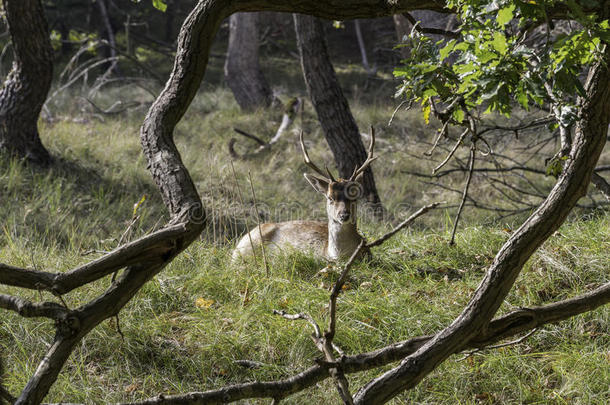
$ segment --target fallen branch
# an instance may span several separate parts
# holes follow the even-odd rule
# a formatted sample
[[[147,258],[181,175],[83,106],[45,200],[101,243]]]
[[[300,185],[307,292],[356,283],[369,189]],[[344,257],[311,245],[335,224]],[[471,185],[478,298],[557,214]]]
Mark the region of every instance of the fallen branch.
[[[232,159],[241,159],[241,160],[253,158],[259,156],[263,153],[271,149],[272,146],[280,140],[281,136],[290,126],[293,122],[296,115],[301,108],[303,101],[299,98],[293,98],[286,104],[284,113],[282,117],[282,121],[275,135],[271,138],[269,142],[266,142],[257,136],[240,129],[234,127],[233,130],[237,133],[254,141],[260,146],[253,152],[241,155],[235,151],[234,146],[236,142],[236,138],[231,138],[228,143],[228,147],[229,153]]]

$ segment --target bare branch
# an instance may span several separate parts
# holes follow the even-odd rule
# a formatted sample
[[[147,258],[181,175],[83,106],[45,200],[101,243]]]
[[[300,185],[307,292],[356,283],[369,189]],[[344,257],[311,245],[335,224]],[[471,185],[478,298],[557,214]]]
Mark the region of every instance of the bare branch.
[[[579,98],[579,116],[584,117],[576,122],[574,145],[563,171],[554,187],[546,199],[511,236],[500,249],[470,301],[458,317],[417,352],[405,358],[400,364],[366,384],[356,395],[354,399],[356,404],[384,403],[405,390],[413,387],[452,354],[464,348],[471,339],[486,329],[509,292],[527,260],[563,223],[577,202],[586,192],[589,180],[605,144],[610,117],[610,73],[607,67],[610,60],[610,47],[606,47],[602,57],[590,69],[585,87],[587,96]]]
[[[366,247],[370,248],[371,247],[379,246],[398,232],[404,228],[412,223],[415,219],[441,204],[444,204],[444,202],[436,202],[425,206],[421,208],[413,214],[408,218],[402,222],[391,231],[374,241],[367,244]]]
[[[420,27],[417,21],[410,13],[406,12],[401,14],[413,25],[415,30],[421,33],[426,34],[440,35],[455,39],[459,38],[461,34],[458,32],[449,31],[441,29],[435,28],[428,28]]]
[[[466,136],[470,130],[466,129],[460,136],[452,149],[443,161],[437,166],[433,169],[432,173],[434,174],[448,162],[455,153],[457,149],[462,143]]]
[[[509,167],[487,168],[474,168],[472,173],[497,173],[516,172],[520,171],[546,175],[546,173],[542,170],[537,169],[525,166],[511,166]],[[422,173],[407,171],[402,171],[402,173],[413,175],[417,177],[434,178],[439,178],[454,173],[462,173],[468,171],[463,168],[454,168],[441,171],[433,175]]]
[[[287,313],[283,310],[277,310],[273,309],[273,314],[281,316],[286,319],[291,320],[304,320],[308,321],[314,330],[314,336],[318,338],[322,336],[321,330],[319,326],[313,319],[310,315],[304,313],[292,314]]]
[[[0,294],[0,308],[7,309],[15,312],[24,317],[48,317],[56,320],[65,319],[69,312],[64,306],[53,302],[33,303],[27,300],[18,297],[2,294]]]
[[[469,167],[468,174],[461,201],[456,216],[451,234],[450,245],[455,245],[455,236],[457,229],[460,217],[465,203],[468,196],[468,192],[469,188],[472,178],[475,161],[476,155],[476,143],[472,142],[470,150],[470,154]]]
[[[235,127],[232,129],[237,133],[246,137],[253,140],[262,146],[267,146],[268,144],[260,138],[247,132]]]
[[[491,350],[515,345],[519,344],[523,342],[533,335],[539,329],[535,328],[526,334],[522,336],[517,339],[499,344],[493,345],[488,346],[480,349],[476,349],[469,352],[462,358],[458,360],[461,361],[471,356],[484,350]]]

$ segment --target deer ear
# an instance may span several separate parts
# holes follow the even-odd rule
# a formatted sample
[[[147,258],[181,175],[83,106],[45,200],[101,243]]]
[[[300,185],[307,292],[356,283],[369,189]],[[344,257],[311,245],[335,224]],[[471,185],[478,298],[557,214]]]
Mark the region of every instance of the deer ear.
[[[325,195],[327,194],[328,190],[329,183],[328,181],[306,173],[303,174],[306,179],[311,185],[315,190]]]

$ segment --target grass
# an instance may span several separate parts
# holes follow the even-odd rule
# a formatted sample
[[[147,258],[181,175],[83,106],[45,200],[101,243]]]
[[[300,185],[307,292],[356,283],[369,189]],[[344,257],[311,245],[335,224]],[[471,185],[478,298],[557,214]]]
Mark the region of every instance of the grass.
[[[337,275],[317,273],[326,264],[295,252],[272,259],[269,277],[260,262],[234,266],[229,261],[234,237],[255,222],[247,186],[247,172],[251,171],[263,219],[324,218],[323,201],[306,183],[295,131],[288,134],[275,151],[258,160],[234,162],[239,182],[246,197],[244,206],[239,202],[225,145],[237,126],[261,136],[270,137],[280,123],[281,111],[263,111],[248,115],[240,112],[226,88],[205,86],[175,132],[176,143],[210,213],[210,225],[204,235],[143,289],[120,315],[121,337],[114,320],[105,322],[89,334],[69,360],[46,400],[94,403],[133,401],[157,395],[211,389],[238,382],[273,379],[298,373],[318,356],[307,325],[271,315],[273,309],[308,313],[322,324],[326,322],[329,288]],[[49,172],[30,168],[14,160],[0,159],[0,190],[4,202],[0,207],[0,262],[63,272],[115,247],[133,217],[134,205],[140,202],[135,230],[122,239],[133,239],[165,223],[165,212],[141,154],[137,134],[144,110],[112,118],[85,114],[66,94],[50,108],[60,120],[41,124],[42,140],[59,159]],[[339,303],[339,326],[336,342],[349,354],[371,350],[398,340],[434,332],[447,325],[462,309],[501,245],[519,223],[520,217],[494,222],[492,213],[467,209],[454,246],[447,245],[455,208],[431,213],[419,225],[400,234],[376,250],[374,261],[355,265]],[[610,312],[606,307],[542,329],[521,344],[476,353],[468,358],[454,355],[413,390],[401,395],[392,403],[447,404],[606,404],[610,394]],[[500,311],[541,304],[581,294],[610,279],[610,217],[607,213],[578,211],[529,261]],[[361,128],[377,125],[379,162],[374,164],[380,193],[395,220],[411,208],[441,199],[456,203],[460,196],[422,183],[405,171],[429,171],[435,162],[415,158],[429,147],[420,143],[433,137],[434,125],[426,126],[416,112],[400,113],[391,127],[385,126],[394,108],[393,102],[379,95],[371,99],[355,90],[350,92],[353,111]],[[4,383],[14,394],[24,386],[53,337],[53,325],[43,320],[26,320],[5,311],[0,321],[0,352],[6,364]],[[310,105],[297,125],[304,127],[313,160],[332,162]],[[338,403],[332,382],[327,382],[289,398],[285,403]],[[106,278],[63,297],[71,309],[102,292],[110,283]],[[505,204],[482,180],[473,182],[473,194],[486,203]],[[363,232],[370,237],[384,233],[391,225],[363,219]],[[359,387],[381,371],[377,370],[348,377],[352,387]],[[2,286],[0,291],[40,300],[39,294]],[[493,146],[508,152],[520,141],[499,139]],[[99,95],[100,104],[125,93],[115,89]],[[245,369],[234,362],[243,359],[261,362],[260,368]],[[534,179],[539,187],[548,191],[553,179]],[[464,177],[457,175],[448,182],[459,189]],[[245,148],[248,141],[239,138],[237,147]],[[147,95],[136,93],[145,102]]]

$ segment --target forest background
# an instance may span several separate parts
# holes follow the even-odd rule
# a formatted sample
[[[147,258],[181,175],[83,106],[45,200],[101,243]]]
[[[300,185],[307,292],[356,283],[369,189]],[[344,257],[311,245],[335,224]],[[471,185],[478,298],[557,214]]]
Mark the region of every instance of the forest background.
[[[216,389],[234,383],[281,379],[310,367],[318,352],[302,321],[289,321],[271,312],[306,313],[322,324],[328,313],[328,293],[339,274],[321,270],[326,264],[299,252],[290,253],[264,263],[259,259],[237,267],[228,260],[236,238],[261,221],[326,218],[322,198],[306,184],[298,136],[303,131],[314,160],[337,169],[303,76],[292,14],[264,12],[257,17],[258,63],[272,93],[268,105],[239,107],[225,72],[231,21],[225,19],[214,39],[204,80],[173,137],[207,210],[208,224],[198,239],[140,291],[118,316],[98,325],[75,349],[45,400],[53,402],[133,402],[156,396]],[[394,96],[401,87],[400,61],[412,55],[409,47],[395,47],[414,27],[406,16],[323,22],[330,60],[366,145],[370,125],[377,132],[375,180],[382,210],[362,208],[360,230],[372,241],[423,205],[442,200],[445,204],[374,251],[374,261],[355,264],[341,295],[336,343],[348,355],[365,352],[415,336],[432,334],[450,323],[466,304],[500,247],[550,192],[562,167],[557,154],[562,146],[561,131],[544,121],[549,113],[542,108],[505,116],[500,113],[482,114],[480,120],[489,130],[475,170],[469,172],[470,150],[459,147],[450,161],[432,173],[443,162],[461,136],[453,128],[433,147],[442,123],[427,104],[410,106]],[[44,169],[3,154],[0,164],[1,216],[0,261],[19,267],[65,271],[161,228],[169,218],[142,154],[138,132],[146,114],[172,71],[179,29],[195,1],[142,2],[99,0],[95,1],[43,1],[53,50],[54,79],[39,120],[40,138],[54,161]],[[538,328],[534,334],[505,346],[454,355],[421,383],[393,399],[397,403],[606,403],[610,395],[610,311],[604,307],[559,323]],[[565,223],[530,259],[503,305],[501,315],[519,308],[541,305],[593,291],[609,282],[610,230],[606,196],[592,185]],[[18,394],[28,382],[54,338],[53,324],[5,312],[0,322],[0,355],[4,364],[2,383],[9,393]],[[337,403],[339,399],[331,379],[285,399],[290,403]],[[87,302],[109,287],[104,279],[60,298],[71,309]],[[432,12],[412,12],[421,27],[452,31],[454,19]],[[0,76],[5,77],[13,64],[10,39],[4,22],[0,29]],[[291,123],[278,141],[260,151],[254,141],[235,132],[235,127],[269,143],[287,114]],[[378,374],[378,369],[350,375],[350,386],[359,387]],[[608,178],[610,156],[606,147],[599,161],[597,173]],[[19,288],[2,286],[2,294],[16,294]],[[32,291],[23,296],[37,302],[40,292]],[[580,28],[565,24],[565,33]],[[302,102],[293,112],[295,97]]]

